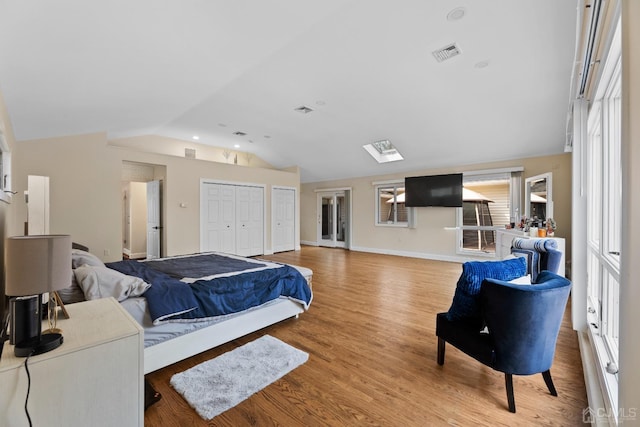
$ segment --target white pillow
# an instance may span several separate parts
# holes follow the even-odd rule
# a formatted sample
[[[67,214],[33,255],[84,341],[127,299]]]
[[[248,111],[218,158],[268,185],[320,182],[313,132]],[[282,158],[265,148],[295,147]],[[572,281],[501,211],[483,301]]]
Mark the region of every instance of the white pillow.
[[[104,263],[96,256],[88,252],[82,250],[76,249],[72,249],[72,268],[76,268],[80,267],[84,265],[97,266],[104,266]]]
[[[531,276],[530,274],[528,274],[525,276],[523,276],[512,280],[508,282],[510,283],[524,285],[531,285]]]
[[[133,276],[129,276],[104,266],[98,266],[84,265],[75,269],[74,272],[77,282],[82,289],[87,300],[98,299],[100,298],[113,297],[119,301],[123,301],[129,297],[140,296],[151,286],[139,278]]]

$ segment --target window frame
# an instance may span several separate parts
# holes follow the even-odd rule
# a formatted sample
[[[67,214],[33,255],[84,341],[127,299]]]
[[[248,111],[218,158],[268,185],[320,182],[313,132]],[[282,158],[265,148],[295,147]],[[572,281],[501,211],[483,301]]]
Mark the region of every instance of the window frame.
[[[509,193],[508,197],[509,207],[509,218],[517,222],[519,218],[521,210],[522,190],[522,175],[523,167],[512,168],[463,172],[463,184],[470,181],[475,182],[480,181],[503,180],[508,180],[509,184]],[[456,252],[458,255],[479,257],[484,258],[495,258],[497,255],[497,248],[492,252],[486,252],[464,248],[464,231],[494,231],[494,244],[497,244],[497,237],[495,231],[504,228],[504,225],[482,226],[478,226],[464,225],[464,207],[456,208]]]
[[[596,359],[596,363],[605,405],[610,413],[616,417],[618,407],[619,305],[620,275],[620,251],[622,202],[621,181],[621,131],[622,115],[620,102],[622,73],[621,27],[618,19],[613,38],[587,119],[587,144],[586,155],[581,161],[586,177],[587,210],[585,214],[587,227],[587,252],[585,268],[587,272],[587,298],[585,310],[588,323],[587,334]]]
[[[11,203],[13,193],[12,189],[11,160],[11,152],[6,137],[6,129],[3,121],[0,118],[0,201],[7,203]]]
[[[398,189],[402,188],[403,190],[405,185],[404,180],[392,180],[394,181],[378,182],[374,183],[375,203],[375,210],[374,225],[384,227],[409,228],[410,226],[414,208],[406,208],[407,212],[407,221],[397,221],[397,201],[394,199],[394,216],[393,221],[380,222],[381,204],[382,197],[380,195],[381,190],[387,190],[393,187],[393,197],[397,199],[398,193]]]

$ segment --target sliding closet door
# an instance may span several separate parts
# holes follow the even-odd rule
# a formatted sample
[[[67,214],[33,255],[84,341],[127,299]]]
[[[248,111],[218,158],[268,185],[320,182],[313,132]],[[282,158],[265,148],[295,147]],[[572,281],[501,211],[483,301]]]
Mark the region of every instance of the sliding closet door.
[[[204,183],[201,190],[201,205],[202,209],[201,216],[201,251],[215,251],[236,254],[236,223],[235,218],[236,214],[235,191],[235,186],[231,185]]]
[[[262,187],[203,182],[201,186],[201,251],[215,251],[246,256],[260,255],[264,253],[264,188]]]
[[[236,186],[236,224],[237,228],[236,237],[236,245],[237,254],[243,256],[249,256],[264,254],[263,244],[264,226],[264,190],[262,187],[240,186]]]

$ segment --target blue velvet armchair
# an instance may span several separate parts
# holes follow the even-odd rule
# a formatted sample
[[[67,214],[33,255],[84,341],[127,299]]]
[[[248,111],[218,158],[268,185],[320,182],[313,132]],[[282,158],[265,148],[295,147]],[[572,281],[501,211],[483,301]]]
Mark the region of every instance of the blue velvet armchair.
[[[555,351],[556,343],[572,282],[550,271],[536,272],[534,284],[515,284],[508,281],[531,270],[531,264],[525,265],[523,258],[491,262],[469,262],[464,265],[450,312],[439,313],[436,318],[436,334],[438,338],[438,365],[444,365],[445,347],[447,342],[487,366],[504,373],[509,411],[516,412],[513,388],[513,375],[529,375],[541,373],[551,394],[557,396],[550,371]],[[459,311],[460,300],[468,304],[471,300],[475,306]],[[469,286],[469,282],[476,282],[477,286]]]

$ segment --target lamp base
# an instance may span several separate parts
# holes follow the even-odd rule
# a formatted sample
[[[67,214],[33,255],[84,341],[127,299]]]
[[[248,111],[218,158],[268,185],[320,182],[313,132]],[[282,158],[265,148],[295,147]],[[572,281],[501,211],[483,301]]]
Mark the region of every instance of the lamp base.
[[[16,344],[14,348],[15,357],[27,357],[31,355],[35,355],[45,353],[59,347],[63,342],[63,335],[56,333],[51,333],[47,334],[44,334]]]

